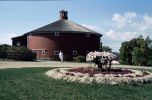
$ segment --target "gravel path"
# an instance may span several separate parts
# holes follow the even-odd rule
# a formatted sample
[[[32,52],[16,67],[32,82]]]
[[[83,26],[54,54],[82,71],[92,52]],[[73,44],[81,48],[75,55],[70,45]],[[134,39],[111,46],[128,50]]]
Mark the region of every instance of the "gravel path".
[[[93,64],[87,63],[80,63],[70,62],[66,62],[62,63],[57,61],[46,61],[34,62],[30,62],[16,61],[0,61],[0,69],[11,68],[15,68],[30,67],[76,67],[89,66],[93,66]],[[123,65],[112,65],[112,67],[116,67],[129,68],[139,68],[148,69],[152,69],[152,67],[137,66]]]

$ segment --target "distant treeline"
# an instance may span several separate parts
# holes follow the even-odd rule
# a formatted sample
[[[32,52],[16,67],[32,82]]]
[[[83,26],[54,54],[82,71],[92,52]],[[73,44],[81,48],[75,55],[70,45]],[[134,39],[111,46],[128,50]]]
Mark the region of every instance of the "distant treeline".
[[[122,64],[133,65],[148,66],[152,66],[152,39],[151,41],[150,37],[148,37],[144,39],[143,36],[139,36],[138,38],[135,38],[129,41],[127,41],[123,42],[121,47],[120,50],[120,59]]]
[[[32,51],[25,47],[19,47],[11,46],[4,44],[2,45],[0,45],[0,58],[4,60],[7,59],[9,59],[21,61],[34,61],[36,58],[36,54],[32,52]]]

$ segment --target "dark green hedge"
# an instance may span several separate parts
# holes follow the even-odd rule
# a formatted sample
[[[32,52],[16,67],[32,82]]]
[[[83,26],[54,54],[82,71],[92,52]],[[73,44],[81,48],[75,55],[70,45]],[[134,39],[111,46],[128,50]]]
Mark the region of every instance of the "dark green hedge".
[[[78,56],[77,56],[73,58],[75,60],[73,61],[80,62],[86,62],[86,57],[80,55]]]
[[[10,59],[22,61],[34,61],[36,58],[36,54],[32,52],[32,51],[25,47],[19,47],[11,46],[4,44],[5,45],[0,45],[0,58],[3,59]]]

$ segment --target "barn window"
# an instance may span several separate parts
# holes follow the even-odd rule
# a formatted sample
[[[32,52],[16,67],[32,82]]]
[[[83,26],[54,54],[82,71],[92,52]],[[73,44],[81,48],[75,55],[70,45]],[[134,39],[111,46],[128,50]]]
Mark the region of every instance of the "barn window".
[[[59,32],[55,32],[54,36],[55,34],[55,37],[57,37],[59,36]]]
[[[59,51],[54,51],[54,55],[59,55]]]
[[[47,54],[46,53],[46,50],[42,50],[41,53],[43,55]]]
[[[73,51],[73,55],[77,55],[77,51]]]
[[[21,43],[19,42],[18,41],[16,45],[18,46],[21,46]]]

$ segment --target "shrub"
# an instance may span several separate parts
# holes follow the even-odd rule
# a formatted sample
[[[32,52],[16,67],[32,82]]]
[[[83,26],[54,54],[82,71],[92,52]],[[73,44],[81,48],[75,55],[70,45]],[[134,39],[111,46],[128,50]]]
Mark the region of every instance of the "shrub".
[[[145,39],[141,36],[137,37],[139,38],[135,38],[129,41],[127,41],[123,42],[121,47],[120,50],[120,59],[123,65],[124,64],[135,65],[148,66],[152,66],[152,62],[151,64],[152,58],[152,39],[151,41],[150,37],[145,38]]]
[[[86,61],[91,62],[93,62],[99,67],[97,68],[102,70],[103,69],[102,67],[103,65],[107,68],[106,69],[110,70],[111,69],[111,65],[112,59],[113,61],[116,57],[117,56],[112,53],[106,52],[102,52],[94,51],[96,52],[91,52],[87,54],[86,59]]]
[[[78,56],[77,56],[73,58],[75,60],[73,61],[80,62],[86,62],[86,57],[80,55]]]
[[[25,47],[18,47],[6,45],[0,45],[0,58],[10,59],[24,61],[34,61],[36,58],[36,54],[32,52],[32,51]]]

